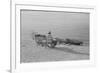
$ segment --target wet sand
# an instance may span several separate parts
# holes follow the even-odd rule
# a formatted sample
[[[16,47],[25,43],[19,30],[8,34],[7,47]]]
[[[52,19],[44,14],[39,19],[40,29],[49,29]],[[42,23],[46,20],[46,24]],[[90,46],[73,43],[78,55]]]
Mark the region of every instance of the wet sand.
[[[23,63],[39,62],[44,62],[59,61],[68,61],[71,60],[69,61],[76,60],[89,60],[89,45],[84,45],[80,46],[74,45],[58,45],[54,48],[50,48],[46,47],[37,46],[35,42],[31,40],[23,40],[21,44],[21,48],[20,53],[21,53],[20,58],[21,59],[20,62]]]

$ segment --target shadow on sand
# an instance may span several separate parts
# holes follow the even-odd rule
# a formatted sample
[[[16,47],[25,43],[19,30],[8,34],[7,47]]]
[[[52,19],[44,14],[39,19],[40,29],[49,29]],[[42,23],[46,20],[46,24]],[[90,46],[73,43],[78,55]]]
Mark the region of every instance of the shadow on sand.
[[[90,55],[88,53],[84,53],[78,52],[74,50],[71,49],[73,48],[66,48],[62,47],[58,48],[60,47],[56,47],[51,49],[58,50],[71,53],[73,54],[77,54],[86,55]]]

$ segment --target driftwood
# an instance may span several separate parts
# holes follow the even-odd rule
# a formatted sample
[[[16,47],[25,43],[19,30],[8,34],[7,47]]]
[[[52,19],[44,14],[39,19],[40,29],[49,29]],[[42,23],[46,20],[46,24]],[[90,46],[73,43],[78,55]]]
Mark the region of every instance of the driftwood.
[[[66,44],[78,45],[82,45],[84,43],[82,41],[71,39],[66,39],[66,43],[65,41]]]
[[[40,46],[53,48],[56,46],[57,42],[57,41],[53,39],[49,40],[48,39],[46,35],[36,34],[34,35],[34,39],[38,46],[39,45]]]
[[[58,44],[63,44],[67,45],[65,44],[76,45],[82,45],[83,43],[83,42],[78,40],[72,39],[66,39],[54,38],[56,39]]]
[[[82,45],[83,43],[83,42],[78,40],[72,39],[65,39],[57,38],[53,38],[50,40],[47,39],[49,38],[45,35],[39,34],[34,34],[33,38],[34,37],[33,41],[34,39],[37,44],[38,45],[43,46],[47,47],[45,46],[53,48],[58,44],[62,44],[67,45],[65,44],[76,45]]]

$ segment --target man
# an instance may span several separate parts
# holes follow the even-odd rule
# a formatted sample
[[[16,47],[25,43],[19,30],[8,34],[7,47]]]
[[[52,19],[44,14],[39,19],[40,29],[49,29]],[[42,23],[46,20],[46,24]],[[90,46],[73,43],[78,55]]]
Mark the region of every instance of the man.
[[[51,34],[51,32],[49,32],[47,38],[48,42],[50,42],[54,39],[53,38]]]
[[[53,38],[51,32],[49,32],[47,37],[47,41],[48,47],[53,48],[56,46],[57,42],[57,40]]]
[[[48,47],[49,46],[51,46],[53,38],[51,32],[49,32],[47,38]]]

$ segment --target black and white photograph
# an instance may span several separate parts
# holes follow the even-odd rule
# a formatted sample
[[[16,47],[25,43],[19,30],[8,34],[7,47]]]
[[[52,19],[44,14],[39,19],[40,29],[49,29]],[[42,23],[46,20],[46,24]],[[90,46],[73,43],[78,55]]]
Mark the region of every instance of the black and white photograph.
[[[47,62],[64,61],[72,61],[89,60],[90,58],[90,37],[89,39],[90,33],[90,14],[87,12],[79,12],[61,11],[57,11],[39,10],[33,10],[21,9],[20,12],[20,63],[26,63],[43,62]]]
[[[23,73],[28,72],[28,73],[32,72],[39,73],[44,73],[51,72],[49,73],[58,72],[62,72],[62,73],[71,71],[75,72],[74,69],[77,72],[80,72],[80,69],[92,67],[96,66],[96,43],[97,45],[96,40],[96,27],[98,27],[95,22],[96,22],[96,9],[98,9],[94,6],[86,4],[82,4],[77,2],[79,4],[75,4],[73,1],[70,3],[67,1],[60,0],[63,2],[54,1],[56,2],[49,2],[43,1],[45,2],[40,1],[40,2],[32,0],[13,0],[12,2],[11,0],[10,11],[10,58],[10,69],[11,73]],[[89,71],[83,70],[81,72],[87,72]],[[5,29],[7,28],[2,28]]]

